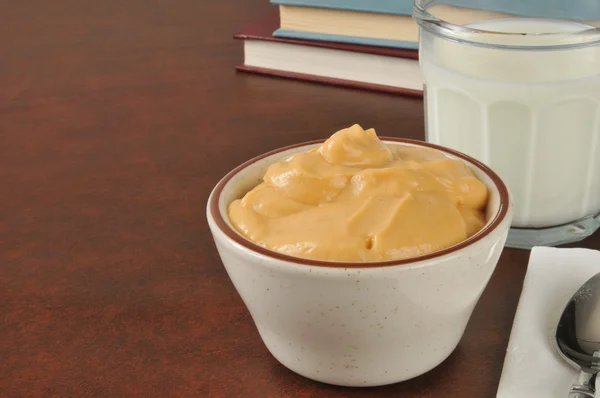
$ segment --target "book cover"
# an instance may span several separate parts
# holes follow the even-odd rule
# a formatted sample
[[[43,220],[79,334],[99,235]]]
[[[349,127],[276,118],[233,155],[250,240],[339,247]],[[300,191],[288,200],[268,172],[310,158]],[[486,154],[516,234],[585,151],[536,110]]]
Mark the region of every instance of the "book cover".
[[[423,91],[397,87],[373,84],[347,80],[291,72],[262,68],[254,67],[243,65],[237,65],[236,70],[240,72],[251,73],[268,76],[315,83],[333,86],[350,88],[378,92],[421,98],[423,97]]]
[[[573,0],[445,0],[438,3],[457,7],[508,14],[523,17],[558,19],[564,19],[582,21],[597,20],[600,16],[600,1],[596,0],[580,0],[575,3]]]

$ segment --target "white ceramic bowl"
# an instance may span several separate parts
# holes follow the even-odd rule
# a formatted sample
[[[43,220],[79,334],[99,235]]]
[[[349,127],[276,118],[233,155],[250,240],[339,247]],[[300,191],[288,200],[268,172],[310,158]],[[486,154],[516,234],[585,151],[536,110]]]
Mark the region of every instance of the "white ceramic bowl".
[[[219,182],[210,195],[207,208],[207,218],[216,246],[230,278],[247,307],[267,348],[276,359],[291,370],[308,378],[327,383],[346,386],[375,386],[395,383],[421,375],[441,363],[456,347],[462,336],[473,309],[494,270],[506,239],[512,216],[512,203],[506,186],[494,172],[476,160],[451,150],[423,142],[385,137],[387,145],[406,145],[433,148],[466,162],[490,191],[486,225],[481,231],[464,242],[432,254],[407,260],[372,263],[338,263],[295,258],[267,250],[247,240],[235,231],[227,218],[227,207],[235,199],[239,198],[260,182],[268,166],[274,162],[319,145],[322,141],[281,148],[248,161],[232,171]]]

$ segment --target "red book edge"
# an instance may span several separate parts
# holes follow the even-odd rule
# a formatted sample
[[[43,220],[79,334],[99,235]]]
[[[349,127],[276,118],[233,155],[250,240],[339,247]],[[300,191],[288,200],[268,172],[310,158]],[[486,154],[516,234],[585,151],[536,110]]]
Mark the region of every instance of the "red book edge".
[[[391,86],[372,84],[355,81],[325,77],[271,69],[255,67],[243,65],[238,65],[235,70],[242,72],[259,74],[274,77],[285,78],[323,84],[333,86],[349,87],[350,88],[394,94],[399,94],[407,96],[423,98],[423,91]]]
[[[418,51],[414,50],[377,46],[372,46],[332,42],[295,39],[274,37],[273,32],[279,28],[279,10],[276,11],[255,22],[250,24],[234,35],[234,39],[249,40],[259,40],[301,45],[348,51],[410,59],[418,60]]]
[[[380,55],[418,60],[418,51],[385,47],[356,45],[352,44],[294,39],[274,37],[272,33],[279,28],[279,10],[247,26],[234,35],[234,39],[247,40],[259,40],[309,46]],[[258,74],[274,77],[285,78],[329,85],[346,87],[364,90],[373,91],[423,98],[423,91],[391,86],[372,84],[349,80],[325,77],[313,75],[242,65],[237,65],[236,70],[242,72]]]

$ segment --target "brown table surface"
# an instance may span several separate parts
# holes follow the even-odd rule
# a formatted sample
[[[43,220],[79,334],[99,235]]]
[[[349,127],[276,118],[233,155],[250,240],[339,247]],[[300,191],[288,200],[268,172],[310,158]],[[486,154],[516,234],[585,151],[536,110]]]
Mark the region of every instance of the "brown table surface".
[[[210,1],[200,0],[106,0],[93,2],[32,0],[1,2],[0,9],[0,225],[0,397],[193,397],[440,397],[494,397],[528,258],[527,251],[505,250],[489,286],[475,310],[459,347],[443,364],[425,375],[409,381],[375,389],[353,389],[330,386],[308,380],[282,367],[265,349],[249,315],[222,267],[206,224],[205,205],[210,190],[225,173],[244,160],[280,146],[323,137],[354,122],[377,129],[379,134],[423,139],[422,100],[329,87],[235,73],[233,67],[242,60],[242,45],[230,37],[240,26],[272,9],[267,0]],[[600,248],[600,234],[579,245]]]

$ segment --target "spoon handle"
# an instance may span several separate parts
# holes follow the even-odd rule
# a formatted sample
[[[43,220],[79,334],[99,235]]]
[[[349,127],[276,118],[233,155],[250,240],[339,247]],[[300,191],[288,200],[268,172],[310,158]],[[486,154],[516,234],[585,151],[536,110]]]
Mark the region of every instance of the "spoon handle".
[[[573,385],[569,394],[568,398],[595,398],[595,390],[596,374],[589,373],[584,371],[581,371],[577,380]]]

